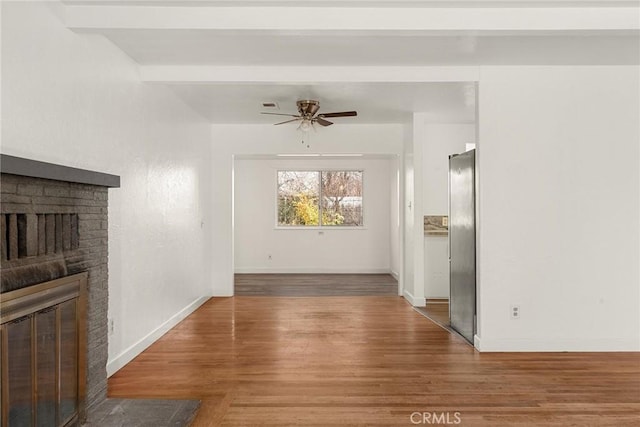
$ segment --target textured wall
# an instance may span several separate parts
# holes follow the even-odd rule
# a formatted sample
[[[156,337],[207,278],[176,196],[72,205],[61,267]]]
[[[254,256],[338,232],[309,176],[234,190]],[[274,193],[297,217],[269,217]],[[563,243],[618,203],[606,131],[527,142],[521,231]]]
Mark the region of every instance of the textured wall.
[[[29,281],[38,265],[50,263],[61,264],[64,270],[62,275],[57,268],[49,278],[37,277],[41,281],[51,280],[65,274],[69,275],[85,271],[89,272],[88,283],[87,396],[87,407],[99,402],[106,397],[107,383],[106,365],[108,352],[107,343],[108,330],[107,323],[108,297],[108,245],[107,232],[108,226],[107,213],[108,197],[107,188],[103,187],[2,174],[0,181],[0,213],[6,218],[18,214],[30,218],[23,233],[33,240],[35,235],[37,244],[35,254],[32,248],[34,241],[27,244],[30,248],[19,251],[21,256],[14,258],[3,253],[0,271],[3,277],[15,277],[18,281],[22,277]],[[51,237],[51,233],[47,233],[47,224],[51,225],[54,217],[53,226],[58,233],[53,233],[53,239],[45,239],[43,252],[38,238],[40,233],[34,232],[33,227],[41,228],[40,220],[44,219],[44,235]],[[71,214],[77,214],[77,244],[71,241],[71,234],[65,237],[67,227],[62,222],[71,221]],[[6,239],[9,234],[6,227],[2,236]]]
[[[104,37],[95,34],[75,33],[67,29],[55,13],[57,2],[2,2],[2,153],[62,165],[117,175],[121,177],[121,188],[109,190],[109,316],[113,323],[113,331],[109,338],[109,372],[114,372],[138,354],[193,307],[193,303],[211,294],[211,262],[210,203],[214,193],[211,188],[211,140],[209,123],[189,109],[169,88],[140,82],[137,64]]]

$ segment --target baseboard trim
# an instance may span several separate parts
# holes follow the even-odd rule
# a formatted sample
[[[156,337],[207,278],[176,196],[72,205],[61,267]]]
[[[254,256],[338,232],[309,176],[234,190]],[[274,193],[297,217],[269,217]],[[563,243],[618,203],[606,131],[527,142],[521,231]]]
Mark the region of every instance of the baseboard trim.
[[[426,305],[426,300],[423,298],[417,298],[411,293],[407,290],[404,290],[403,296],[412,306],[417,307],[425,307]]]
[[[267,268],[236,268],[234,272],[236,274],[392,274],[391,270],[387,268],[308,268],[275,268],[271,269]]]
[[[107,363],[106,368],[108,378],[122,368],[181,321],[191,314],[203,304],[211,298],[208,296],[204,296],[197,299],[188,305],[141,339],[126,349]]]
[[[449,303],[449,299],[447,298],[426,298],[426,303],[429,304],[447,304]]]
[[[396,281],[399,281],[399,273],[393,270],[390,270],[389,273]]]
[[[639,340],[611,339],[606,338],[600,339],[584,339],[582,340],[570,339],[493,339],[481,338],[476,335],[474,338],[474,346],[481,352],[635,352],[640,351],[640,344]]]

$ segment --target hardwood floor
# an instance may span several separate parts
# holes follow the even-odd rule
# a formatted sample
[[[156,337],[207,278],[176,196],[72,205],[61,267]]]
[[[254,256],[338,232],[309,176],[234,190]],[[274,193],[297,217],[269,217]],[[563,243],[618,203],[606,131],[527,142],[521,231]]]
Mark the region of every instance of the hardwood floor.
[[[415,309],[422,313],[431,320],[437,323],[446,328],[449,328],[450,321],[449,316],[449,303],[427,303],[425,307],[419,307]]]
[[[449,413],[449,421],[454,423],[457,412],[462,426],[611,426],[638,425],[640,410],[640,361],[638,353],[509,353],[479,354],[455,335],[450,334],[415,311],[400,297],[327,297],[323,298],[285,297],[236,297],[212,299],[109,379],[109,397],[202,399],[203,404],[193,426],[371,426],[412,426],[411,417],[420,422],[423,412],[444,422],[441,414]]]
[[[398,296],[398,283],[391,275],[387,274],[235,274],[235,296],[362,296],[379,295]]]

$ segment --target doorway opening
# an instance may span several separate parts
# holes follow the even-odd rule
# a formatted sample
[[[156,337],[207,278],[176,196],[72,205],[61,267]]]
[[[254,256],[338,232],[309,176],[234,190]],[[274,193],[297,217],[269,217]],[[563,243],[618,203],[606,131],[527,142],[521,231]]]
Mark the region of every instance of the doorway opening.
[[[284,156],[272,155],[235,155],[233,168],[234,280],[234,295],[271,296],[401,296],[401,261],[400,168],[399,156],[393,154],[361,155]]]

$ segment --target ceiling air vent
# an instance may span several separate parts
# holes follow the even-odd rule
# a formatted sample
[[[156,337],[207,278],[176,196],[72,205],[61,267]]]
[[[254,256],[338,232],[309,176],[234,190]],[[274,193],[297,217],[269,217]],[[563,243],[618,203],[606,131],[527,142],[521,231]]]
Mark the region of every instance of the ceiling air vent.
[[[274,109],[279,109],[278,104],[274,102],[263,102],[261,107]]]

